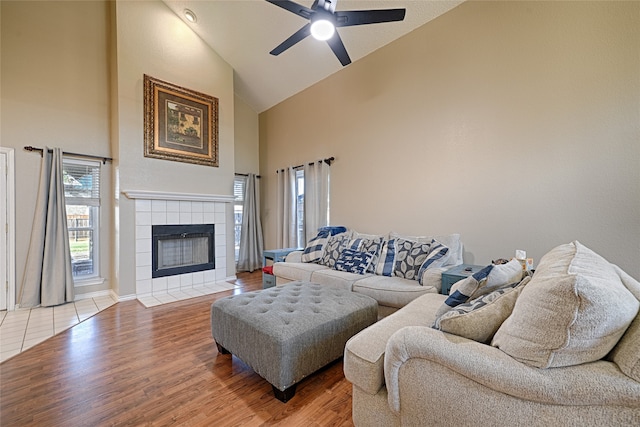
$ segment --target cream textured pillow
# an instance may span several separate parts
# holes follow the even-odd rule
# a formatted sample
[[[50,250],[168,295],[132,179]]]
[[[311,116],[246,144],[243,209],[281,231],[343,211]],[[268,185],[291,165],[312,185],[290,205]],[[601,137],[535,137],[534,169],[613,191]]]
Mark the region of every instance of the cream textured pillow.
[[[500,289],[466,303],[457,306],[448,311],[436,320],[434,328],[479,342],[488,343],[501,325],[510,314],[522,289],[529,281],[531,277],[525,277],[522,281]]]
[[[569,366],[595,361],[604,357],[615,346],[639,311],[640,303],[624,285],[611,263],[576,241],[555,248],[543,256],[529,284],[522,290],[511,315],[497,331],[491,344],[523,363],[540,368]]]

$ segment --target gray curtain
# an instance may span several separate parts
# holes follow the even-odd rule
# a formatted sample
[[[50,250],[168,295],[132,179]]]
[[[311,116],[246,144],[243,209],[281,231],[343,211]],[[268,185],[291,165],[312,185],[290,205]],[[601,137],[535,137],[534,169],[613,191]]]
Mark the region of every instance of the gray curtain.
[[[305,164],[304,169],[304,195],[304,226],[306,243],[317,234],[318,228],[329,225],[329,184],[330,180],[329,176],[330,166],[322,160],[309,164]]]
[[[259,206],[259,189],[255,174],[249,174],[246,181],[244,198],[242,224],[239,250],[239,254],[237,270],[250,272],[262,268],[263,238]]]
[[[32,230],[24,276],[18,301],[20,307],[53,306],[74,301],[74,291],[64,195],[64,188],[61,149],[55,148],[51,154],[48,149],[43,149],[43,154],[40,179]]]
[[[277,172],[277,228],[276,243],[278,248],[285,248],[298,247],[296,205],[295,182],[295,170],[291,167]]]

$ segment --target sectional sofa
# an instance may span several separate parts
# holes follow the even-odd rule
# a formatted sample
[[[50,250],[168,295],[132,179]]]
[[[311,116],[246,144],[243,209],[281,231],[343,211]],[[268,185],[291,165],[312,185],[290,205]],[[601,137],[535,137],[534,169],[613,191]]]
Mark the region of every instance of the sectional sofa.
[[[422,295],[440,293],[442,272],[456,265],[462,264],[463,246],[459,234],[436,236],[406,236],[395,233],[380,235],[363,234],[353,230],[331,235],[329,230],[322,231],[311,240],[304,251],[296,251],[289,254],[284,261],[275,263],[273,269],[277,286],[293,281],[306,281],[348,290],[369,296],[378,301],[379,317],[384,317],[396,311]]]
[[[356,426],[442,426],[465,425],[516,426],[639,426],[640,419],[640,282],[577,241],[553,249],[542,258],[533,275],[515,280],[511,277],[489,287],[495,267],[484,277],[471,277],[455,284],[450,296],[428,293],[415,299],[399,310],[357,334],[347,342],[344,355],[344,375],[353,385],[353,421]]]

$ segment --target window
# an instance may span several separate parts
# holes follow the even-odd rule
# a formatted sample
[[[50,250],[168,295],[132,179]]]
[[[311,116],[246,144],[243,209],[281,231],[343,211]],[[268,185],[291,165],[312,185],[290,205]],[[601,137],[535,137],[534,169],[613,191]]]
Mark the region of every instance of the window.
[[[296,204],[297,226],[297,247],[305,247],[306,243],[304,223],[304,171],[305,170],[301,169],[296,170],[295,184]]]
[[[74,281],[78,284],[84,282],[94,284],[96,279],[100,277],[99,252],[100,186],[100,163],[73,159],[63,159],[63,175],[68,229]]]
[[[244,198],[246,178],[241,176],[236,176],[234,179],[234,208],[235,254],[235,260],[237,264],[239,254],[239,249],[241,236],[242,222]]]

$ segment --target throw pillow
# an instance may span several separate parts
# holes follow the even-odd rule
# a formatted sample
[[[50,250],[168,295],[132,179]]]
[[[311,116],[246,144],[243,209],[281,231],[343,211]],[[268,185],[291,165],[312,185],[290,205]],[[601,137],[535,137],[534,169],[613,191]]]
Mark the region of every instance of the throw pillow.
[[[341,252],[346,248],[349,241],[350,237],[349,233],[342,233],[336,235],[330,236],[325,246],[322,257],[319,263],[328,267],[333,268],[335,267],[335,264],[339,257]]]
[[[523,288],[531,278],[526,276],[520,283],[514,283],[468,302],[457,306],[446,312],[435,321],[434,328],[483,343],[488,343],[505,320],[511,314],[517,298]]]
[[[323,254],[324,247],[328,240],[330,235],[330,230],[320,230],[314,238],[310,239],[305,248],[301,257],[302,262],[318,262],[321,258]]]
[[[349,243],[349,248],[358,251],[372,253],[373,255],[373,259],[369,267],[368,271],[373,273],[377,264],[379,256],[386,239],[385,236],[379,235],[369,235],[353,232],[352,237]]]
[[[456,287],[455,291],[451,293],[436,313],[437,318],[453,307],[479,297],[487,294],[502,287],[515,283],[519,283],[524,273],[521,264],[515,259],[506,264],[498,265],[489,265],[471,276],[456,283]]]
[[[570,366],[599,360],[609,353],[620,339],[638,313],[640,303],[622,282],[613,265],[591,250],[576,241],[556,247],[542,257],[534,275],[517,300],[512,314],[501,326],[496,333],[491,344],[523,363],[540,368]]]
[[[375,271],[377,275],[386,276],[393,276],[394,265],[395,259],[395,245],[396,239],[392,239],[383,243],[381,251],[376,267]]]
[[[396,250],[393,275],[404,279],[417,280],[420,268],[425,261],[431,248],[431,241],[424,243],[401,239],[396,239],[395,246],[395,250]]]
[[[420,285],[424,285],[424,277],[427,269],[439,267],[443,265],[447,258],[447,254],[449,253],[449,248],[438,241],[434,239],[431,242],[431,246],[428,254],[425,260],[420,267],[418,274],[418,281]]]
[[[366,273],[372,261],[374,256],[372,253],[356,251],[351,249],[344,249],[341,253],[336,261],[335,266],[336,270],[359,274],[362,274]]]

